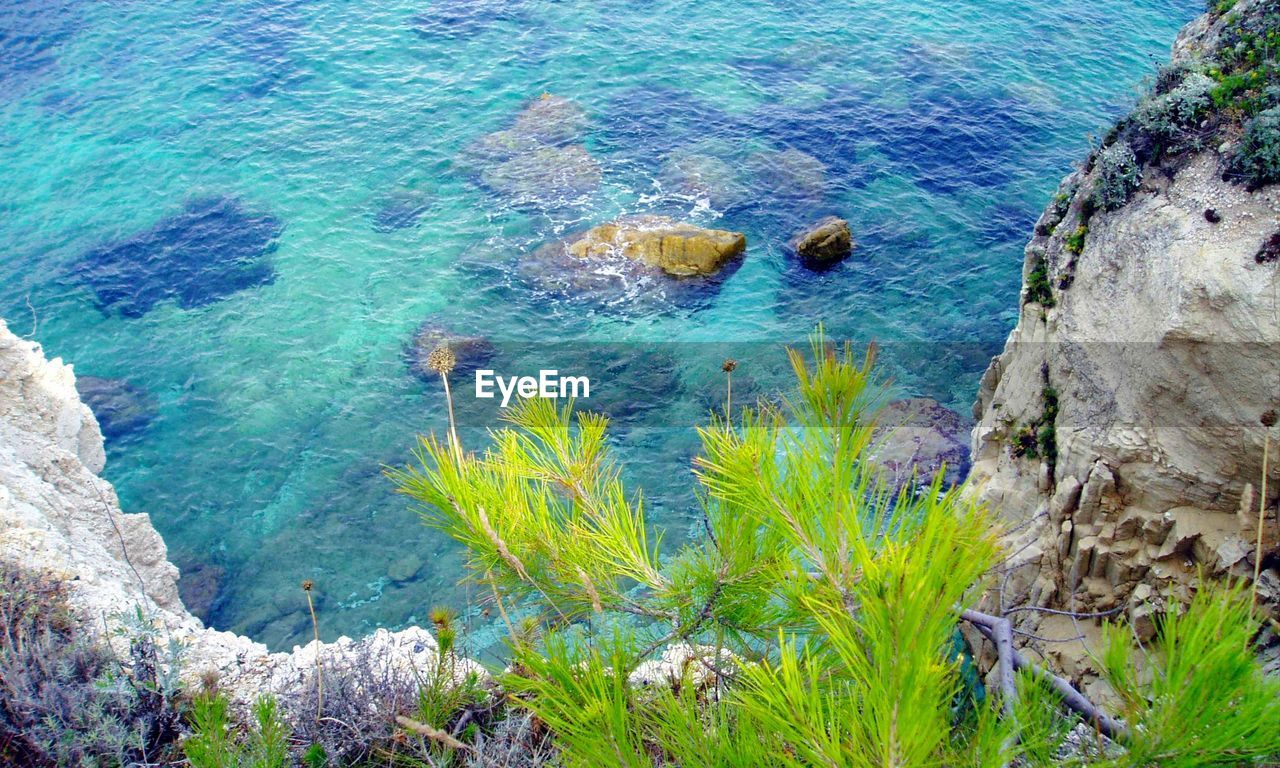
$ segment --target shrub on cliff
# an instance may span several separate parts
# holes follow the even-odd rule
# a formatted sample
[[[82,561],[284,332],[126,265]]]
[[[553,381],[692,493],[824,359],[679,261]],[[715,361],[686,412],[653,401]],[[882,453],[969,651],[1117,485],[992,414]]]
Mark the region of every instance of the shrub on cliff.
[[[1093,205],[1102,210],[1113,211],[1125,205],[1141,183],[1141,171],[1134,152],[1127,142],[1118,141],[1099,151],[1095,164],[1097,174],[1092,197]]]
[[[172,659],[164,656],[151,635],[141,630],[132,642],[130,658],[122,661],[79,631],[80,620],[66,603],[65,583],[0,561],[0,763],[36,768],[49,766],[160,764],[174,754],[179,724]]]
[[[1133,114],[1132,118],[1136,126],[1163,145],[1176,141],[1187,131],[1203,118],[1213,104],[1211,94],[1216,84],[1214,80],[1204,74],[1192,71],[1184,75],[1179,83],[1163,93],[1158,90],[1140,101]]]
[[[1244,176],[1250,186],[1255,188],[1268,184],[1280,182],[1280,107],[1274,107],[1260,113],[1247,124],[1235,160],[1235,170]]]

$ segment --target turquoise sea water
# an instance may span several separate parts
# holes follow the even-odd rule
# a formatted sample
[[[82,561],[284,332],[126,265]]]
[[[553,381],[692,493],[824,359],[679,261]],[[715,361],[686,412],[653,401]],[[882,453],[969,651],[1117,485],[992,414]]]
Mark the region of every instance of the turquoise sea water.
[[[153,407],[154,419],[109,440],[107,472],[128,511],[149,511],[215,624],[285,647],[311,632],[298,582],[316,580],[325,636],[421,621],[432,604],[466,602],[457,550],[418,523],[381,474],[381,466],[405,461],[416,433],[444,425],[439,388],[412,376],[404,347],[423,320],[491,338],[526,370],[547,349],[652,342],[797,341],[821,319],[833,335],[927,343],[892,370],[904,394],[926,394],[966,413],[982,369],[1015,320],[1022,245],[1040,208],[1093,134],[1123,110],[1201,4],[1192,0],[1018,2],[959,0],[913,2],[546,0],[124,2],[0,0],[0,316],[87,375],[126,379]],[[749,254],[718,286],[635,285],[605,297],[549,291],[520,269],[521,255],[567,233],[628,213],[659,213],[748,233]],[[644,425],[619,436],[618,448],[671,540],[687,535],[693,518],[686,492],[691,430],[720,374],[674,344],[670,356],[636,353],[645,387],[622,394],[645,405]],[[586,113],[585,125],[547,145],[580,145],[573,162],[599,168],[600,183],[511,187],[531,165],[502,170],[474,150],[485,135],[506,129],[543,92],[574,101]],[[789,263],[781,245],[800,224],[832,212],[848,217],[862,246],[851,260],[822,274]],[[682,184],[690,167],[704,169],[714,184]],[[495,411],[471,408],[467,424],[482,427]]]

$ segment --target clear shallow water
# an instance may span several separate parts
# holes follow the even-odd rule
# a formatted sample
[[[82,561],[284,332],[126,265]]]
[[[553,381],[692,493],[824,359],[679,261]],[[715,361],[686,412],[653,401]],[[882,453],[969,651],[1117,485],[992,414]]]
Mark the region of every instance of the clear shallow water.
[[[410,375],[403,347],[425,319],[500,341],[499,360],[527,370],[552,341],[590,356],[582,343],[797,341],[821,319],[834,335],[931,343],[902,356],[892,372],[904,393],[930,395],[966,413],[980,372],[1015,320],[1022,244],[1038,211],[1088,139],[1122,110],[1200,4],[1194,1],[825,3],[800,1],[448,0],[433,2],[0,2],[0,315],[90,376],[125,378],[153,399],[156,416],[147,427],[110,441],[107,472],[128,510],[149,511],[184,571],[200,572],[211,622],[285,647],[310,633],[299,581],[317,581],[324,635],[420,621],[432,604],[465,602],[456,550],[419,524],[379,471],[406,458],[416,433],[445,423],[438,389]],[[521,278],[517,256],[566,233],[624,214],[653,212],[748,233],[748,257],[722,284],[677,299],[652,286],[604,302],[540,291]],[[618,447],[673,540],[690,529],[684,486],[693,422],[722,384],[710,363],[725,355],[675,345],[656,359],[651,347],[637,347],[645,425],[622,434]],[[485,134],[510,128],[520,111],[545,91],[577,102],[588,116],[579,141],[600,169],[599,189],[502,194],[471,151]],[[798,225],[830,212],[849,218],[862,248],[839,268],[817,275],[788,264],[780,246]],[[712,191],[681,189],[678,170],[693,164],[723,177]],[[479,426],[494,412],[475,410],[468,421]]]

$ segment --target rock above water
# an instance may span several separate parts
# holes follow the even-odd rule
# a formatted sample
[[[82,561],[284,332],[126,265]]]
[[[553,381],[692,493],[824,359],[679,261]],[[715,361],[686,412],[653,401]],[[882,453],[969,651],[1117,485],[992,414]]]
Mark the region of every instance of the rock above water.
[[[86,253],[77,273],[96,294],[98,306],[105,311],[116,309],[125,317],[140,317],[165,300],[174,299],[181,308],[205,306],[236,291],[271,282],[275,272],[265,256],[274,250],[282,226],[273,216],[249,211],[235,198],[218,197],[187,202],[182,211],[162,220],[150,229]]]
[[[434,320],[428,320],[419,325],[405,351],[405,358],[414,374],[430,382],[438,382],[439,374],[428,367],[427,360],[432,351],[440,347],[447,347],[453,351],[457,362],[455,373],[466,374],[488,364],[496,353],[492,342],[482,336],[461,334]]]
[[[729,262],[745,253],[746,239],[743,233],[702,228],[661,216],[641,216],[624,218],[592,228],[567,244],[568,255],[585,260],[602,257],[619,256],[655,267],[672,276],[697,276],[714,274]]]
[[[89,376],[76,376],[76,388],[82,400],[88,405],[98,421],[102,433],[106,438],[114,440],[123,438],[145,429],[155,418],[158,408],[155,398],[148,392],[123,379],[112,379]]]
[[[846,258],[852,253],[854,244],[848,221],[831,216],[819,221],[793,237],[789,243],[789,250],[809,267],[823,267],[833,265]]]
[[[891,402],[880,414],[874,453],[878,465],[899,484],[908,480],[914,470],[921,485],[930,483],[945,466],[944,488],[957,483],[968,472],[969,452],[969,426],[960,415],[931,399],[915,398]]]

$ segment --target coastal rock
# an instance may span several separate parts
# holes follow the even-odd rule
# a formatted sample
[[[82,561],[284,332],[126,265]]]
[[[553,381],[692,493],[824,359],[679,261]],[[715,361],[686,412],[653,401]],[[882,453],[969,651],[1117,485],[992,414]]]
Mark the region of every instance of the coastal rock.
[[[103,436],[112,440],[124,438],[145,429],[157,415],[158,407],[154,396],[124,379],[111,379],[80,375],[76,380],[76,388],[83,402],[89,406],[98,422]]]
[[[911,479],[913,472],[921,485],[927,485],[941,472],[945,471],[943,486],[949,487],[959,482],[968,470],[968,431],[972,425],[955,412],[928,398],[915,398],[892,402],[881,411],[873,452],[880,467],[890,473],[895,485],[899,485]]]
[[[459,375],[469,374],[490,363],[495,353],[494,345],[486,337],[458,333],[450,329],[444,324],[435,320],[427,320],[419,325],[405,350],[405,359],[415,375],[431,383],[438,383],[439,374],[429,369],[427,360],[432,351],[440,347],[448,347],[454,354],[458,364],[455,370]]]
[[[1199,574],[1252,581],[1257,558],[1263,558],[1258,600],[1273,618],[1280,618],[1280,530],[1276,522],[1280,462],[1270,462],[1267,500],[1258,499],[1268,432],[1273,458],[1280,433],[1265,418],[1280,409],[1280,327],[1274,317],[1277,263],[1259,263],[1254,255],[1275,229],[1280,193],[1274,185],[1253,192],[1222,180],[1218,155],[1212,149],[1186,159],[1173,176],[1149,171],[1131,201],[1114,211],[1095,211],[1082,236],[1080,197],[1065,210],[1060,226],[1042,229],[1027,248],[1024,278],[1038,281],[1036,300],[1024,303],[1017,326],[983,378],[974,433],[970,490],[1006,520],[1007,577],[1003,584],[1003,605],[1029,605],[1080,612],[1122,610],[1142,633],[1152,631],[1160,614],[1190,599]],[[1051,665],[1093,676],[1084,645],[1068,642],[1051,645]],[[1047,619],[1029,611],[1019,617],[1022,630],[1047,637]],[[1265,508],[1262,552],[1255,551],[1259,505]],[[1202,214],[1210,207],[1226,213],[1216,224]],[[1092,173],[1079,186],[1089,190]],[[1066,638],[1080,634],[1068,625]]]
[[[788,247],[804,264],[813,268],[820,268],[833,265],[848,257],[854,248],[854,244],[848,221],[829,215],[794,236],[789,243]]]
[[[623,218],[594,228],[573,239],[567,246],[567,253],[577,259],[587,260],[602,257],[619,256],[655,267],[670,275],[677,276],[711,275],[745,252],[746,239],[743,233],[706,229],[659,216],[639,216]]]

